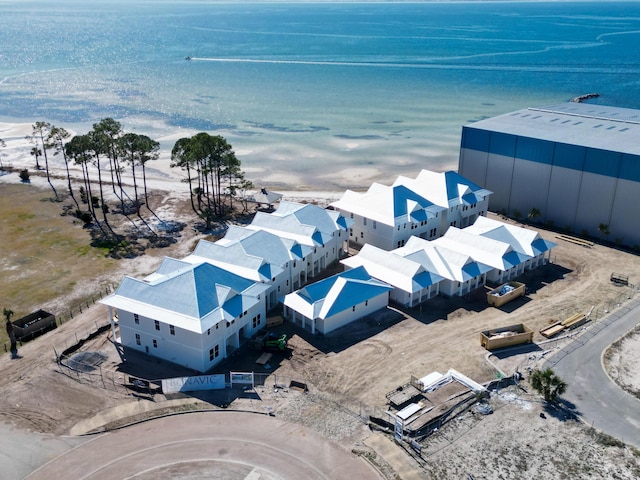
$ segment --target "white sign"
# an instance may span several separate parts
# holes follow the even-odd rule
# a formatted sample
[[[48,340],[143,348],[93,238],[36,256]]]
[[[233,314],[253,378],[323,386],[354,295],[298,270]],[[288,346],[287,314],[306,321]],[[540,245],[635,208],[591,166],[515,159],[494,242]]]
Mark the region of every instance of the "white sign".
[[[171,393],[201,390],[225,389],[225,374],[216,374],[214,375],[197,376],[187,377],[180,377],[165,379],[162,380],[162,389],[163,393]]]
[[[396,419],[395,423],[394,436],[396,441],[400,441],[402,440],[403,430],[403,424],[401,419]]]

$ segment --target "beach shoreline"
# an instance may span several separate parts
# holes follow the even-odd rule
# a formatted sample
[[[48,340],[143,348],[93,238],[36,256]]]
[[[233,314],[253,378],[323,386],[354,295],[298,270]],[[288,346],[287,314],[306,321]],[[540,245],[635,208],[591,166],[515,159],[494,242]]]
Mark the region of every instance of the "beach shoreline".
[[[338,199],[346,189],[364,191],[374,182],[390,184],[395,177],[380,169],[372,166],[351,166],[319,176],[307,176],[295,171],[281,171],[268,167],[260,168],[246,167],[242,163],[241,167],[248,179],[252,181],[256,190],[264,188],[283,194],[285,199],[301,199],[305,201],[315,201],[321,204],[327,204]],[[0,138],[5,141],[6,147],[0,149],[0,158],[5,169],[12,169],[16,171],[27,169],[32,173],[31,182],[46,184],[46,179],[35,175],[36,169],[35,160],[30,151],[36,145],[26,138],[32,134],[32,124],[0,122]],[[195,134],[195,132],[180,132],[157,139],[161,145],[159,159],[147,165],[146,171],[148,184],[151,189],[187,194],[188,189],[183,171],[177,168],[171,168],[171,148],[177,139]],[[54,155],[54,149],[47,149],[49,168],[54,181],[64,188],[66,184],[66,172],[61,155]],[[70,164],[70,170],[73,177],[81,179],[81,170],[77,166]],[[126,170],[122,176],[126,185],[131,184],[130,172]],[[40,172],[44,174],[44,157],[39,158]],[[0,182],[13,181],[6,175],[0,178]],[[239,150],[235,154],[242,161],[243,151]],[[74,136],[76,131],[69,130]]]

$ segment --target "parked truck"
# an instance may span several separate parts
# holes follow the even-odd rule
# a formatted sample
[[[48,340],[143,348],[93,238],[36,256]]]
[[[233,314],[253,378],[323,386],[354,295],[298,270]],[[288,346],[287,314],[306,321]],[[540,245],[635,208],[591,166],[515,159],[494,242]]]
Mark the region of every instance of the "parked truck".
[[[489,304],[495,307],[498,307],[503,305],[518,297],[525,295],[526,291],[526,285],[523,283],[514,281],[510,281],[492,290],[487,293],[487,300]]]

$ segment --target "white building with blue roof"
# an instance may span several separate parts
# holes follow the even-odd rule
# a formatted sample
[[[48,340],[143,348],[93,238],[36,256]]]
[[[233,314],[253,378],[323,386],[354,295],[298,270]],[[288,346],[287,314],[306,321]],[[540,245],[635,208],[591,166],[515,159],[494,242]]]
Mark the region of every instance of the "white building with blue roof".
[[[247,279],[206,262],[197,264],[167,258],[155,273],[142,280],[125,277],[115,292],[99,302],[108,306],[114,338],[124,347],[143,352],[179,365],[202,372],[208,371],[239,346],[243,338],[249,338],[266,323],[265,295],[268,285]],[[119,329],[119,337],[116,337],[116,322]]]
[[[474,224],[464,230],[474,235],[493,239],[509,244],[514,251],[527,257],[527,259],[524,264],[524,269],[534,269],[549,262],[552,249],[558,245],[541,237],[539,233],[533,230],[516,226],[486,217],[479,217]]]
[[[439,285],[441,295],[449,296],[462,296],[486,284],[487,274],[494,268],[476,260],[468,254],[457,251],[444,245],[416,237],[411,237],[404,246],[392,252],[421,264],[443,278]]]
[[[348,242],[347,233],[350,223],[345,217],[338,212],[325,209],[313,204],[303,204],[292,202],[281,202],[273,213],[257,212],[252,222],[246,228],[254,230],[264,230],[280,237],[294,241],[311,249],[311,256],[307,263],[307,277],[314,277],[334,263],[339,261],[348,251]]]
[[[501,283],[510,280],[524,273],[527,263],[532,257],[514,250],[510,244],[505,242],[488,237],[477,235],[467,229],[459,229],[451,226],[442,238],[434,240],[434,244],[446,247],[464,254],[492,268],[487,274],[486,282]]]
[[[486,214],[491,192],[476,185],[454,172],[439,173],[422,170],[415,179],[399,176],[391,187],[374,182],[365,193],[347,190],[341,198],[330,205],[353,221],[349,234],[349,240],[355,244],[370,244],[386,250],[390,250],[403,246],[412,235],[427,239],[434,239],[444,234],[449,226],[465,226],[472,223],[479,216]]]
[[[312,333],[318,333],[326,334],[369,315],[388,306],[389,293],[393,288],[385,283],[371,277],[363,267],[358,267],[327,278],[306,286],[301,289],[287,295],[283,299],[285,317],[304,328],[309,328]]]
[[[191,263],[209,262],[245,278],[269,284],[269,289],[266,293],[266,307],[268,311],[275,307],[279,297],[296,289],[306,282],[306,263],[311,261],[312,249],[293,240],[280,237],[264,230],[255,230],[231,225],[223,238],[215,242],[200,240],[192,254],[183,259]]]
[[[439,294],[440,290],[440,283],[445,279],[436,272],[435,267],[403,257],[391,251],[384,250],[372,245],[367,244],[362,247],[358,254],[344,259],[340,262],[350,269],[364,267],[369,274],[376,279],[383,280],[394,288],[390,293],[390,300],[407,307],[413,307]]]

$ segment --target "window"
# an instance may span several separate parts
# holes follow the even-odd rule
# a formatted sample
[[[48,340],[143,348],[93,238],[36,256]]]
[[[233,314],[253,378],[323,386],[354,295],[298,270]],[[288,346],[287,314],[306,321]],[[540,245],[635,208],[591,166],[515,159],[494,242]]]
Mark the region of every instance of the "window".
[[[349,229],[350,235],[351,236],[353,236],[353,228],[351,228]]]
[[[157,340],[155,339],[153,339],[153,347],[156,348],[158,347]]]
[[[138,314],[134,314],[134,320],[135,324],[139,324],[139,316]]]
[[[360,238],[363,238],[364,235],[363,232],[360,232]]]
[[[173,325],[169,325],[170,334],[173,335],[175,335],[175,327]]]
[[[377,223],[374,219],[373,224],[373,229],[376,229],[377,227]]]
[[[352,311],[355,311],[356,308],[355,304],[352,308]]]
[[[141,345],[141,339],[140,334],[137,334],[136,332],[135,337],[136,343],[137,345]]]
[[[210,327],[207,331],[207,335],[210,335],[211,334],[211,330]]]
[[[215,323],[217,324],[215,326],[216,330],[219,329],[219,323]]]
[[[367,224],[367,218],[365,217],[363,217],[363,225],[366,226]]]
[[[293,268],[296,268],[296,263],[294,260],[293,264]]]
[[[365,300],[365,306],[368,306],[368,300]]]
[[[350,216],[350,218],[353,219],[354,217],[354,215],[351,211]]]
[[[209,351],[209,355],[210,361],[212,361],[219,356],[219,346],[217,345],[210,349]]]
[[[159,331],[160,329],[160,324],[158,320],[155,320],[154,322],[155,326],[155,330]]]

